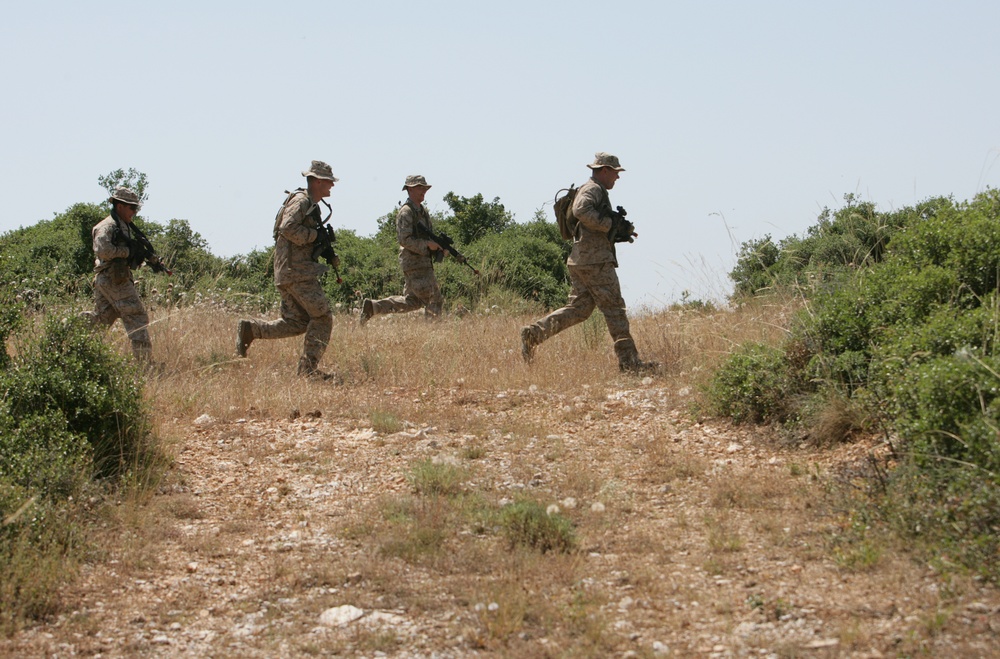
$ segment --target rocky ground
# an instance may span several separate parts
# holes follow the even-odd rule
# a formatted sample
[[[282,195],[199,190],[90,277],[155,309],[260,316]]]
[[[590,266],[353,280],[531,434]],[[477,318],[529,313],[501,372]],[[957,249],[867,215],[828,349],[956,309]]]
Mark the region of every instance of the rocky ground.
[[[781,444],[749,430],[690,418],[648,379],[608,393],[565,396],[533,390],[488,392],[455,388],[438,393],[386,392],[403,399],[426,397],[463,413],[441,426],[405,420],[375,430],[370,422],[341,417],[333,410],[287,410],[278,418],[247,409],[243,418],[222,422],[205,415],[177,421],[175,463],[158,493],[115,533],[66,594],[63,614],[0,643],[4,656],[203,657],[352,656],[449,657],[469,656],[960,657],[1000,656],[1000,593],[974,579],[936,571],[885,537],[854,528],[838,488],[879,446],[875,439],[825,450]],[[525,495],[555,507],[576,525],[578,545],[570,554],[512,549],[492,530],[447,518],[448,510],[414,490],[412,471],[416,464],[453,464],[464,473],[463,491],[498,509]],[[417,543],[421,523],[440,532],[435,542]],[[393,523],[393,509],[411,510],[409,526]]]

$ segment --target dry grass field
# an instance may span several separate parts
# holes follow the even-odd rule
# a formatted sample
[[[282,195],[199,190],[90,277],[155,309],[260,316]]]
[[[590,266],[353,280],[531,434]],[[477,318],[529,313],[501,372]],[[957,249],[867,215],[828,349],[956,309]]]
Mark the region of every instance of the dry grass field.
[[[510,657],[979,657],[1000,655],[1000,594],[972,578],[922,565],[893,539],[859,525],[843,484],[879,445],[874,438],[824,449],[795,445],[762,430],[699,417],[698,388],[712,368],[734,345],[747,340],[778,341],[787,321],[785,308],[763,306],[732,311],[655,313],[632,319],[641,355],[664,363],[664,374],[645,378],[619,375],[603,320],[598,316],[542,345],[531,367],[521,362],[517,329],[530,319],[477,313],[428,325],[420,315],[378,317],[362,329],[353,315],[339,315],[322,368],[337,373],[338,381],[304,381],[294,376],[301,340],[257,341],[245,360],[234,357],[235,315],[205,308],[154,311],[154,351],[166,369],[147,386],[156,429],[171,463],[166,473],[114,507],[81,575],[65,593],[62,614],[0,643],[6,656],[283,657],[287,656]],[[119,327],[112,336],[127,350]]]

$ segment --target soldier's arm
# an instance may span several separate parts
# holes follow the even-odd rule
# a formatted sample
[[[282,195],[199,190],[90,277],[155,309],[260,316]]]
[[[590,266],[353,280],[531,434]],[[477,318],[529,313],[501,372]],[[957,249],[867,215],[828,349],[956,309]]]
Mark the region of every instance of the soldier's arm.
[[[404,248],[416,254],[423,256],[429,255],[428,240],[415,237],[415,228],[414,224],[416,220],[413,210],[405,204],[398,212],[396,217],[397,237],[399,244]]]
[[[612,217],[605,212],[603,201],[602,189],[596,185],[582,187],[575,197],[573,205],[573,213],[577,220],[590,230],[606,233],[612,228]]]
[[[304,223],[310,203],[304,195],[294,199],[285,206],[282,219],[279,228],[279,233],[292,243],[300,246],[312,243],[316,240],[318,233],[316,229],[308,226]]]
[[[114,223],[110,223],[95,228],[93,239],[93,246],[95,254],[101,261],[106,262],[118,258],[127,258],[129,255],[129,249],[127,245],[123,240],[121,245],[114,244],[113,240],[116,227]]]

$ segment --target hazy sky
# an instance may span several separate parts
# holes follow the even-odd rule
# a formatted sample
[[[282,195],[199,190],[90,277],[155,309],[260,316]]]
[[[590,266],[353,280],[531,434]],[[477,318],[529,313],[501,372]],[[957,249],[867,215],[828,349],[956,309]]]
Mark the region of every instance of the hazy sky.
[[[980,1],[722,2],[467,1],[368,2],[42,2],[5,2],[0,30],[0,195],[0,232],[46,219],[80,201],[97,202],[106,197],[97,177],[130,166],[147,174],[151,185],[143,216],[159,223],[186,218],[217,255],[229,256],[268,246],[275,210],[312,159],[327,160],[340,180],[331,197],[334,226],[370,236],[377,220],[401,202],[405,175],[423,173],[433,185],[426,201],[431,210],[447,210],[442,195],[498,197],[518,221],[530,221],[560,187],[584,181],[595,150],[614,152],[626,169],[610,198],[627,209],[641,237],[618,250],[623,291],[630,306],[660,307],[689,290],[694,297],[723,297],[739,243],[769,233],[777,238],[805,231],[825,205],[837,209],[848,192],[890,211],[939,194],[966,200],[986,187],[1000,187],[1000,3]]]

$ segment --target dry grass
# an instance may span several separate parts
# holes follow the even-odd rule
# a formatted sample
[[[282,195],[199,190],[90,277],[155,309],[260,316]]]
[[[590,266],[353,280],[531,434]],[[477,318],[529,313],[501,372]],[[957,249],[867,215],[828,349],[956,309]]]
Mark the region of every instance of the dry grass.
[[[151,332],[156,358],[164,362],[168,376],[151,382],[150,392],[161,422],[207,414],[224,421],[251,415],[281,417],[297,408],[302,414],[312,410],[331,411],[392,426],[399,419],[425,414],[437,391],[449,390],[456,405],[434,411],[445,420],[453,419],[464,427],[475,426],[475,415],[463,416],[463,396],[531,387],[549,393],[600,398],[606,388],[621,384],[609,337],[599,312],[584,324],[554,337],[539,349],[535,363],[528,368],[520,358],[519,327],[534,319],[495,315],[448,317],[436,324],[427,324],[420,314],[378,317],[362,329],[353,315],[336,315],[331,343],[320,367],[341,375],[344,386],[321,386],[294,378],[302,337],[271,341],[258,340],[251,346],[248,359],[238,359],[234,352],[236,316],[197,308],[154,311]],[[633,334],[644,358],[662,361],[677,392],[696,384],[736,345],[747,340],[778,342],[790,311],[762,304],[731,311],[670,311],[646,313],[632,319]],[[498,399],[489,402],[490,407],[515,409],[517,401]],[[123,333],[116,332],[119,342],[125,343]]]

